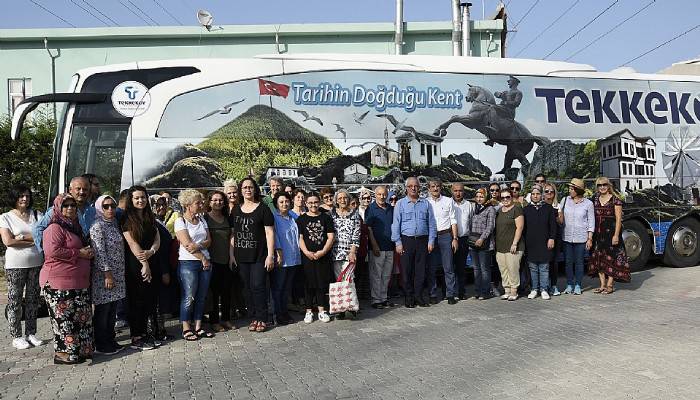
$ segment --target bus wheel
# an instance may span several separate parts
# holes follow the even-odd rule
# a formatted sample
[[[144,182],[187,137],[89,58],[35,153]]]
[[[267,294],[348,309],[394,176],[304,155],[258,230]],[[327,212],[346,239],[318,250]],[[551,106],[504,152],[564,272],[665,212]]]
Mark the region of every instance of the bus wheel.
[[[623,223],[623,230],[621,234],[631,270],[638,270],[646,265],[651,253],[651,249],[652,243],[646,228],[642,223],[636,220],[631,220]]]
[[[672,226],[667,236],[664,257],[664,262],[673,267],[686,267],[698,265],[700,262],[700,243],[698,243],[698,234],[700,231],[700,222],[692,218],[684,218]]]

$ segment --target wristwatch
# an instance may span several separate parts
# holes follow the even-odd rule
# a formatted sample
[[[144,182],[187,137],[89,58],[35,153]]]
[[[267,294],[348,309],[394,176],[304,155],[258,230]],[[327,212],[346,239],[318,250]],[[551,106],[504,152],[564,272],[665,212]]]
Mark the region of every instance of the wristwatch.
[[[24,234],[20,234],[17,236],[18,240],[23,241],[25,239],[25,235]]]

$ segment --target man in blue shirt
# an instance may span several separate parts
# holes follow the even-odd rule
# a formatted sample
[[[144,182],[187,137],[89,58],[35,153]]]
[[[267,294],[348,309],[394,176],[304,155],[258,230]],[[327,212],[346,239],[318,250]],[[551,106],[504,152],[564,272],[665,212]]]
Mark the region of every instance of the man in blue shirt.
[[[84,235],[88,235],[89,231],[95,220],[96,215],[96,211],[94,207],[87,204],[90,193],[90,185],[88,180],[83,177],[75,177],[70,181],[69,192],[75,199],[78,206],[77,214]],[[54,212],[53,208],[49,207],[41,220],[36,225],[33,230],[34,243],[39,250],[42,250],[43,233],[50,223]]]
[[[387,294],[389,282],[393,268],[394,254],[394,244],[391,240],[391,231],[394,208],[387,203],[388,191],[387,186],[376,186],[375,191],[376,202],[370,204],[365,213],[365,222],[368,227],[370,248],[369,259],[370,286],[372,307],[381,309],[393,305],[389,303]]]
[[[401,260],[403,284],[406,297],[405,302],[406,307],[411,308],[415,307],[416,302],[422,307],[428,307],[429,304],[422,295],[428,253],[432,252],[437,234],[436,223],[432,208],[426,199],[419,199],[419,183],[416,177],[411,177],[406,180],[407,196],[398,201],[394,210],[391,239],[396,245],[396,251],[400,254]]]

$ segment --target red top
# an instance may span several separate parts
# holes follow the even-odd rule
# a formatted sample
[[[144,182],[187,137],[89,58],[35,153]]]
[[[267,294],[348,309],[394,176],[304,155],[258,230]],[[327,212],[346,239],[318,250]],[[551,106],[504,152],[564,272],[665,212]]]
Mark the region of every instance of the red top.
[[[78,257],[79,251],[83,246],[80,237],[68,231],[56,223],[51,223],[43,233],[43,247],[45,259],[40,275],[40,286],[50,285],[52,289],[64,290],[73,289],[84,289],[90,287],[90,277],[91,267],[90,260]]]

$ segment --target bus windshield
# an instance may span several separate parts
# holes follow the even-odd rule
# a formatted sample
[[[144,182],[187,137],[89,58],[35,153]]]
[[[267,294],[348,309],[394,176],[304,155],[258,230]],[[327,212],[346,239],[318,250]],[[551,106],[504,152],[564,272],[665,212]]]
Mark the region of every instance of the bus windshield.
[[[122,168],[129,125],[125,124],[73,124],[68,154],[66,176],[70,177],[92,172],[100,178],[101,185],[104,191],[115,195],[119,195],[122,177]]]

